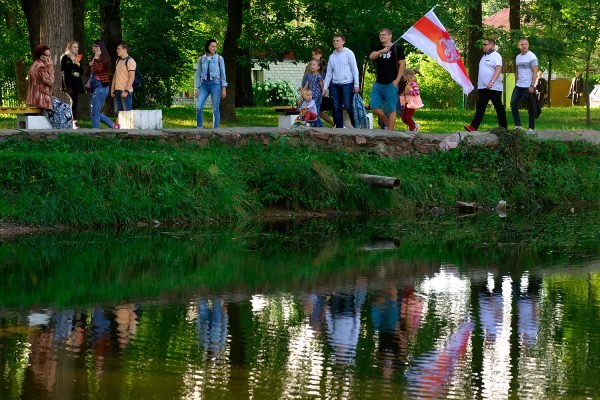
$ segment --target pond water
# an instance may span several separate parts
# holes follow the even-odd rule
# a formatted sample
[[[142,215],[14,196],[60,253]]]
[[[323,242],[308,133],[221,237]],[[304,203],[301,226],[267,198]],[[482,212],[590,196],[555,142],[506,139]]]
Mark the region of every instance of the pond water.
[[[0,243],[0,399],[279,399],[484,398],[600,398],[600,211],[564,215],[443,217],[404,221],[389,219],[353,220],[315,220],[263,225],[205,227],[201,229],[155,229],[113,232],[83,232],[31,236]]]

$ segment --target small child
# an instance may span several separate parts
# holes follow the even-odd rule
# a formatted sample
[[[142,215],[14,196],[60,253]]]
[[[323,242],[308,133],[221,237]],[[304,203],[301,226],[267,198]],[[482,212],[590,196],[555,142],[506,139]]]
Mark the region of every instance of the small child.
[[[311,89],[307,89],[302,92],[303,100],[300,106],[300,117],[306,122],[310,122],[315,121],[318,117],[318,112],[316,104],[313,98],[313,93]]]
[[[420,125],[414,122],[413,117],[416,109],[423,107],[418,84],[416,80],[415,73],[412,69],[406,69],[403,76],[407,83],[404,93],[405,101],[405,106],[401,117],[402,121],[408,125],[410,131],[418,132],[420,128]]]
[[[319,72],[320,66],[317,60],[314,59],[309,62],[308,68],[309,72],[303,77],[302,84],[302,91],[305,92],[308,90],[312,91],[313,98],[316,105],[317,115],[321,109],[322,97],[322,92],[324,84],[322,76]]]

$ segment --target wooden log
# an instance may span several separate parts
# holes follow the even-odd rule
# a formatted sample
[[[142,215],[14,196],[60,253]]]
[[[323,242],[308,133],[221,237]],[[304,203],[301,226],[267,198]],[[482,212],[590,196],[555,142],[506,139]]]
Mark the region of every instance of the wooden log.
[[[373,186],[377,187],[395,189],[399,188],[400,184],[400,179],[395,177],[381,176],[365,174],[359,174],[360,177],[367,183]]]

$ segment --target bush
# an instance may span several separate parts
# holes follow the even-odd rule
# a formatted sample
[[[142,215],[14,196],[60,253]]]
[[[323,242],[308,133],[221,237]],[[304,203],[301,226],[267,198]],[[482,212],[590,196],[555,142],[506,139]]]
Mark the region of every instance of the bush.
[[[289,81],[277,81],[277,82],[266,80],[267,81],[253,83],[252,88],[256,107],[257,106],[291,106],[296,104],[299,94],[293,83]]]

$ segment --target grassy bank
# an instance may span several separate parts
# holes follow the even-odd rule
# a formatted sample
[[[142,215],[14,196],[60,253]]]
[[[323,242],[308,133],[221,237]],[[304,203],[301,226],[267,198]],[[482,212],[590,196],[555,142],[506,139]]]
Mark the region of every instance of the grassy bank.
[[[431,133],[448,133],[464,131],[463,125],[470,122],[475,111],[458,109],[419,109],[414,116],[415,120],[421,124],[421,131]],[[550,129],[585,129],[585,107],[568,107],[564,108],[556,108],[544,109],[543,113],[536,123],[536,127],[541,130]],[[253,127],[257,126],[276,127],[278,115],[270,108],[253,107],[255,108],[240,108],[236,110],[238,119],[231,122],[222,120],[221,127]],[[170,108],[163,109],[163,124],[165,128],[195,128],[195,108],[191,106],[175,106]],[[495,112],[490,108],[486,114],[480,128],[482,130],[490,130],[497,126]],[[0,115],[0,129],[12,129],[17,125],[15,116]],[[600,130],[600,108],[594,108],[592,112],[592,122],[591,129]],[[210,128],[212,121],[211,113],[207,111],[205,115],[205,127]],[[398,131],[406,129],[405,125],[398,117],[396,126]],[[92,127],[89,120],[80,121],[82,127]],[[510,110],[507,110],[509,126],[513,126]],[[526,113],[522,111],[521,118],[526,122]]]
[[[182,219],[188,221],[245,219],[271,208],[294,210],[336,210],[352,212],[369,212],[380,210],[409,214],[434,206],[451,207],[456,200],[473,201],[486,206],[495,205],[499,199],[506,199],[510,205],[530,208],[561,205],[572,202],[599,202],[600,195],[600,149],[586,144],[575,144],[574,153],[563,143],[541,143],[526,137],[501,131],[501,146],[496,150],[467,147],[419,158],[407,157],[394,160],[367,154],[351,154],[293,147],[282,141],[269,146],[251,145],[241,148],[226,147],[215,143],[205,149],[190,145],[175,148],[170,145],[147,142],[133,143],[83,137],[60,136],[58,140],[37,142],[11,140],[0,143],[0,219],[40,224],[101,225],[130,224],[138,221]],[[368,187],[357,176],[358,172],[399,177],[402,181],[401,189],[393,191]]]

